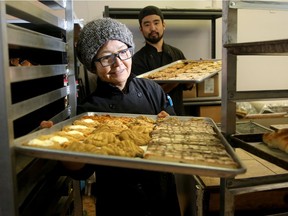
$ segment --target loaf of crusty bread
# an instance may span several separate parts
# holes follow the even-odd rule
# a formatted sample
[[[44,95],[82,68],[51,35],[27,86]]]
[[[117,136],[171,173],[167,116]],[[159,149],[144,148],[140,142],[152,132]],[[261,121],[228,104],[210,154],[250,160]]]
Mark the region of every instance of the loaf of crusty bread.
[[[277,148],[287,153],[288,153],[288,128],[284,128],[273,132],[268,132],[264,134],[263,135],[263,142],[267,144],[269,147],[273,148]]]

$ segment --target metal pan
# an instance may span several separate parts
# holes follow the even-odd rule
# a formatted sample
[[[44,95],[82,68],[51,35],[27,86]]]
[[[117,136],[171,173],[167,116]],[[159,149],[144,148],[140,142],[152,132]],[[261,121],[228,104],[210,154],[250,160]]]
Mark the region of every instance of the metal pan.
[[[285,169],[288,169],[288,154],[278,149],[271,148],[266,145],[262,140],[263,133],[258,133],[260,134],[236,134],[231,136],[231,142],[235,147],[239,147],[251,153],[272,163],[276,165]]]
[[[85,113],[55,125],[51,128],[42,130],[19,138],[15,140],[14,145],[17,152],[23,154],[34,157],[55,160],[70,161],[109,166],[121,167],[139,169],[171,172],[181,174],[198,175],[216,177],[233,177],[239,174],[247,172],[246,169],[241,162],[233,150],[216,126],[211,118],[204,118],[211,123],[226,149],[228,153],[239,166],[236,168],[227,168],[212,166],[207,166],[192,164],[154,160],[148,160],[141,158],[129,158],[117,156],[111,156],[69,151],[47,149],[34,147],[24,146],[22,144],[40,135],[47,134],[60,130],[63,126],[68,125],[83,115],[92,115],[96,114],[98,115],[107,114],[109,113]],[[135,114],[110,113],[108,114],[115,116],[128,116],[133,117],[140,116]],[[145,115],[145,116],[156,119],[156,116]],[[186,119],[191,117],[181,116],[180,118]]]
[[[179,77],[175,77],[167,79],[160,79],[154,78],[156,79],[150,79],[158,83],[192,83],[199,83],[204,81],[204,80],[214,76],[214,75],[218,74],[221,70],[214,70],[204,74],[198,73],[196,73],[200,75],[198,78],[184,79],[183,80],[182,75],[189,74],[190,73],[185,73],[183,73],[179,74]],[[147,76],[151,75],[160,71],[168,68],[177,64],[183,63],[207,61],[221,61],[218,59],[208,59],[206,60],[179,60],[166,65],[161,67],[145,73],[137,76],[139,78],[147,78]],[[190,74],[193,74],[193,72],[191,72]]]
[[[257,123],[252,121],[244,121],[242,122],[237,122],[236,125],[236,134],[256,134],[268,132],[270,132],[274,131]]]

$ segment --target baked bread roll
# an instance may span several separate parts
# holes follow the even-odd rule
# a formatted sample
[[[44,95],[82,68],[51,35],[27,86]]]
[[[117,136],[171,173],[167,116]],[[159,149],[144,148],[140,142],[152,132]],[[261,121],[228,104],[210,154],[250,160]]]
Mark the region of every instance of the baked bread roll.
[[[262,138],[264,143],[268,145],[269,147],[273,148],[277,148],[287,153],[288,153],[288,128],[283,128],[285,129],[280,129],[276,131],[272,132],[268,132],[264,134]]]
[[[62,136],[60,136],[57,134],[50,134],[46,135],[42,135],[38,137],[33,139],[23,145],[29,146],[40,147],[54,149],[65,149],[70,143],[74,141],[74,139]]]

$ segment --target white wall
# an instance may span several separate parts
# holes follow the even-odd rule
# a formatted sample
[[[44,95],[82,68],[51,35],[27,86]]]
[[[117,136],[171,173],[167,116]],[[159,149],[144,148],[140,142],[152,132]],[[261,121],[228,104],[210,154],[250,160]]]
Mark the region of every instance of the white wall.
[[[243,57],[238,57],[238,63],[237,90],[253,90],[288,89],[288,56],[247,56]],[[239,10],[238,15],[238,41],[241,42],[257,41],[283,39],[288,38],[288,11],[255,10]]]
[[[288,72],[288,57],[284,56],[280,58],[266,56],[264,57],[249,56],[247,57],[238,57],[237,90],[286,89],[288,89]],[[262,40],[270,40],[288,38],[288,11],[250,10],[239,10],[238,25],[238,42],[244,42]],[[210,21],[192,20],[166,20],[167,26],[165,34],[165,40],[166,42],[179,48],[183,51],[187,59],[211,58],[210,29]],[[218,0],[202,0],[196,1],[192,0],[180,1],[165,0],[145,1],[132,0],[128,1],[112,0],[100,1],[96,0],[84,1],[76,0],[74,3],[74,9],[76,17],[83,19],[87,22],[93,19],[102,17],[103,12],[106,5],[112,8],[141,8],[150,5],[154,5],[160,8],[175,8],[179,9],[188,8],[222,8],[222,2]],[[133,33],[136,46],[136,50],[142,47],[144,42],[142,35],[140,34],[138,20],[119,20],[128,26]],[[216,58],[221,58],[222,54],[222,20],[220,17],[216,22],[217,29],[216,36]]]
[[[210,21],[197,20],[199,21],[191,20],[165,20],[167,27],[165,33],[165,42],[177,47],[182,50],[186,57],[188,59],[211,58],[211,47],[210,40],[211,42]],[[151,1],[122,1],[118,0],[98,1],[99,0],[91,1],[78,1],[74,1],[74,8],[75,14],[79,19],[83,19],[87,22],[93,19],[102,17],[105,5],[114,8],[142,8],[148,5],[154,5],[160,8],[175,8],[179,9],[194,8],[221,8],[221,2],[212,0],[188,1],[165,1],[161,0]],[[144,45],[144,40],[142,35],[139,30],[138,20],[133,20],[121,19],[120,21],[126,24],[133,33],[136,47],[136,51]],[[218,46],[216,58],[221,58],[221,32],[217,40]],[[217,27],[221,28],[221,18],[217,20]]]

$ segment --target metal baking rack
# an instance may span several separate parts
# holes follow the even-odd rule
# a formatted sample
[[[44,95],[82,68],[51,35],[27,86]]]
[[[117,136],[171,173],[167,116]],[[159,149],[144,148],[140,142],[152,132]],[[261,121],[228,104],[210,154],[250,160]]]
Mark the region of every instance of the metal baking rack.
[[[55,170],[57,161],[39,159],[36,155],[29,157],[15,152],[14,143],[15,138],[25,135],[36,129],[42,120],[52,120],[56,123],[76,115],[76,87],[74,59],[73,6],[72,0],[7,1],[0,1],[0,47],[0,65],[1,69],[0,78],[0,96],[1,100],[0,113],[1,122],[0,131],[1,142],[0,146],[0,192],[0,215],[34,215],[53,214],[60,209],[64,212],[70,207],[72,192],[68,194],[64,200],[60,191],[64,186],[67,190],[66,183],[70,180],[65,176],[56,175]],[[31,60],[32,66],[12,65],[10,59],[16,59]],[[42,197],[52,202],[40,202]],[[60,199],[65,206],[56,205]],[[64,77],[68,80],[68,84],[64,85]]]

